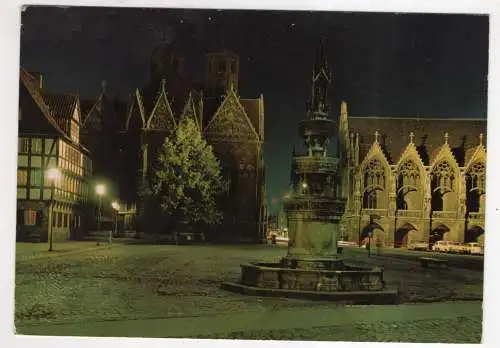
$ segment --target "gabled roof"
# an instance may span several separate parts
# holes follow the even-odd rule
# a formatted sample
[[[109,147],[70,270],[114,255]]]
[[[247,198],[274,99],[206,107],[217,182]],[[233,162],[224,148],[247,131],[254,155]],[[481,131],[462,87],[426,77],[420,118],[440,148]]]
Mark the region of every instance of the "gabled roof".
[[[478,137],[480,133],[486,134],[486,119],[448,119],[426,118],[408,118],[353,116],[348,116],[348,125],[350,130],[360,134],[360,161],[364,158],[371,146],[374,130],[381,131],[380,141],[382,149],[386,152],[389,163],[396,164],[408,143],[408,134],[412,131],[415,135],[415,146],[425,166],[429,165],[432,152],[443,144],[443,133],[448,131],[450,147],[460,166],[464,165],[464,156],[459,156],[459,151],[464,153],[469,149],[476,146]]]
[[[74,110],[78,103],[78,95],[74,94],[55,94],[43,93],[43,98],[46,104],[48,105],[52,112],[52,114],[58,123],[62,120],[68,120],[72,118]]]
[[[77,95],[73,95],[69,98],[61,97],[63,98],[49,97],[47,101],[46,94],[44,95],[36,78],[30,74],[24,69],[21,66],[20,71],[20,79],[21,85],[25,87],[31,97],[40,110],[42,114],[49,124],[63,137],[69,142],[74,143],[74,142],[69,135],[58,122],[60,116],[72,118],[74,109],[79,102],[79,99]],[[74,106],[67,115],[64,110],[69,110],[69,104]],[[89,151],[81,144],[77,144],[80,148],[87,152]]]
[[[409,138],[409,142],[405,149],[400,156],[398,161],[397,163],[397,167],[398,167],[408,160],[416,160],[420,168],[423,168],[424,165],[419,152],[414,143],[414,135],[411,131]]]
[[[386,156],[386,154],[379,142],[379,135],[380,135],[378,131],[375,131],[375,137],[373,142],[368,151],[364,157],[361,163],[360,168],[363,168],[367,163],[373,159],[381,159],[383,163],[384,161],[384,166],[386,166],[386,168],[390,168],[389,166],[390,164]]]
[[[38,82],[35,77],[34,77],[21,67],[20,72],[20,77],[21,83],[26,89],[33,99],[48,122],[62,135],[68,139],[71,139],[66,133],[58,124],[53,116],[49,107],[46,103],[43,97],[42,91],[40,89]]]
[[[444,133],[444,143],[440,146],[434,150],[430,158],[430,166],[433,167],[440,162],[443,161],[451,162],[451,164],[457,168],[460,166],[448,142],[449,141],[449,137],[448,133]]]
[[[229,133],[226,136],[240,137],[243,131],[248,136],[253,138],[255,135],[255,140],[260,141],[260,137],[241,102],[234,88],[229,88],[225,97],[222,103],[218,108],[214,115],[203,130],[207,134],[211,134],[214,127],[219,128],[213,125],[221,126],[221,130],[217,129],[216,134],[223,130],[227,129]]]
[[[469,170],[468,169],[474,162],[479,161],[486,161],[486,149],[483,143],[483,138],[484,138],[483,134],[480,134],[479,140],[479,144],[475,147],[470,149],[466,152],[465,159],[465,171]]]

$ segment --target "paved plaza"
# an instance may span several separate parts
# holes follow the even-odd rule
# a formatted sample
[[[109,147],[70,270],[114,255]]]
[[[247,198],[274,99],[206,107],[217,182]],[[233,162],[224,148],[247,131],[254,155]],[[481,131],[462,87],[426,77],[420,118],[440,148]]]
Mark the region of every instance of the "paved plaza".
[[[323,340],[434,342],[478,343],[481,339],[482,315],[482,271],[461,269],[452,267],[442,270],[423,270],[411,253],[383,251],[380,255],[369,256],[363,249],[344,250],[346,262],[384,267],[387,285],[401,290],[401,304],[396,306],[364,306],[329,302],[248,296],[222,291],[219,286],[222,281],[238,279],[240,263],[258,260],[273,261],[283,256],[285,249],[281,247],[194,245],[179,246],[163,245],[128,245],[119,243],[97,247],[92,242],[59,244],[55,253],[46,252],[43,244],[20,244],[17,249],[16,272],[16,325],[19,334],[151,337]]]

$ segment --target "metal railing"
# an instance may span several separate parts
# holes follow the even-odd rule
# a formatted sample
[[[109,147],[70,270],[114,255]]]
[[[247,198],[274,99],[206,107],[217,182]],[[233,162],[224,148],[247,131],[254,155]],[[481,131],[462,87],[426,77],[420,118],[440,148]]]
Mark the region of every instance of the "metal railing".
[[[337,158],[325,157],[315,157],[301,156],[292,157],[294,162],[295,162],[296,166],[295,170],[300,173],[314,173],[329,172],[336,171],[338,167],[339,161]]]

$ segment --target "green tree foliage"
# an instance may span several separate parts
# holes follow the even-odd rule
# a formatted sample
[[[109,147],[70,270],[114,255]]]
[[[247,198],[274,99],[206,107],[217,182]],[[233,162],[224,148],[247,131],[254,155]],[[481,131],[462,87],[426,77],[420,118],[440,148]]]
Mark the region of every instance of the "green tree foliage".
[[[152,179],[150,192],[148,193],[150,205],[156,205],[161,213],[162,217],[170,222],[171,228],[175,228],[180,223],[191,225],[199,223],[214,224],[220,221],[221,215],[217,207],[216,198],[221,186],[220,164],[213,152],[212,148],[202,137],[194,122],[187,117],[179,125],[174,135],[170,138],[166,138],[159,153],[158,164]]]

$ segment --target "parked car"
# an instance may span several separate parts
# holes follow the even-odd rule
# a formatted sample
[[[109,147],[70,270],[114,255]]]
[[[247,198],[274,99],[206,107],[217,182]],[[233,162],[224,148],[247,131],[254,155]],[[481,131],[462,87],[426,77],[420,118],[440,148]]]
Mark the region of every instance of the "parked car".
[[[469,253],[473,255],[483,255],[484,253],[484,247],[480,244],[476,242],[471,242],[466,244],[468,250],[468,254]]]
[[[421,251],[425,251],[429,249],[429,243],[425,241],[413,241],[408,244],[407,249],[410,250]]]
[[[435,242],[432,248],[433,251],[440,252],[450,252],[451,248],[451,243],[453,242],[440,240],[440,241]]]
[[[346,248],[353,247],[358,247],[358,243],[357,243],[353,241],[337,241],[337,246],[340,247]]]
[[[450,251],[451,253],[464,254],[468,253],[468,247],[464,244],[457,242],[451,242],[450,249]]]

